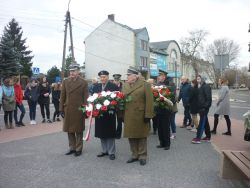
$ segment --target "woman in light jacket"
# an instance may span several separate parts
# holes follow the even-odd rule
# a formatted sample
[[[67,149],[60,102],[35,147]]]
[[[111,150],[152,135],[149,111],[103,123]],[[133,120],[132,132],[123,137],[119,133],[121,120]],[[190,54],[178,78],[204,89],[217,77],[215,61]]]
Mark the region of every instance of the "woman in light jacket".
[[[219,79],[219,84],[221,85],[221,89],[219,90],[218,97],[218,102],[217,100],[216,107],[214,117],[214,127],[212,131],[211,132],[212,134],[216,134],[216,131],[219,120],[219,115],[224,115],[225,121],[226,119],[227,127],[227,132],[221,133],[224,135],[231,135],[231,121],[229,116],[230,114],[230,103],[229,90],[228,85],[227,87],[228,81],[225,79]]]

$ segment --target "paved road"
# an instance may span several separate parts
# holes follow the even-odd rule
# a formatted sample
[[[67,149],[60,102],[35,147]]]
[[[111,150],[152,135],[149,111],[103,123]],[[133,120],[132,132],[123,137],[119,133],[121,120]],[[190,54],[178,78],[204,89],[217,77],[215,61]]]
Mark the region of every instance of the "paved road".
[[[117,152],[117,159],[113,162],[106,157],[97,159],[96,155],[100,150],[100,141],[92,137],[90,142],[84,144],[84,150],[83,155],[77,158],[73,156],[64,156],[67,149],[67,137],[65,133],[56,133],[4,143],[0,144],[0,188],[42,188],[46,187],[53,188],[94,188],[98,187],[102,188],[125,187],[166,188],[242,188],[247,187],[247,182],[234,181],[221,179],[219,176],[219,153],[215,151],[210,143],[205,143],[198,145],[190,144],[190,140],[194,137],[193,133],[184,129],[177,128],[178,135],[177,139],[172,142],[171,149],[167,151],[155,147],[158,143],[158,139],[156,135],[151,135],[148,140],[149,156],[148,164],[140,167],[139,163],[130,164],[126,164],[126,160],[130,157],[129,147],[127,139],[121,139],[116,142]]]

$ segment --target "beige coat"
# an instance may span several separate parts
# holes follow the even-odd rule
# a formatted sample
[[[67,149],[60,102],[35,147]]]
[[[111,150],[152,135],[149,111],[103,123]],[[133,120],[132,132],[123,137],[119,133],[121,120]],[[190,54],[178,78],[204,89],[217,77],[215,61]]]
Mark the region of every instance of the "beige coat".
[[[83,78],[79,77],[74,81],[69,78],[63,81],[60,99],[60,111],[64,112],[65,116],[63,122],[63,131],[72,133],[77,132],[83,132],[85,128],[85,119],[83,113],[79,109],[79,108],[82,104],[86,104],[87,99],[88,95],[88,84]]]
[[[124,118],[124,137],[131,138],[144,138],[148,136],[150,128],[149,122],[147,123],[144,122],[144,118],[153,118],[154,114],[153,99],[153,97],[150,84],[141,79],[138,79],[133,86],[131,86],[127,83],[124,84],[122,90],[123,91],[125,95],[131,96],[131,101],[126,103],[125,105]]]

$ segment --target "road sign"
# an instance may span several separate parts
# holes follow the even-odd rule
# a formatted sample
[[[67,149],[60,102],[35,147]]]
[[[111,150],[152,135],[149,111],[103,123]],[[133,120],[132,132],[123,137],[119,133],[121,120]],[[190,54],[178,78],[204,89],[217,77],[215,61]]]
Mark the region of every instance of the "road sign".
[[[32,71],[33,75],[37,75],[40,74],[40,68],[36,67],[32,67]]]

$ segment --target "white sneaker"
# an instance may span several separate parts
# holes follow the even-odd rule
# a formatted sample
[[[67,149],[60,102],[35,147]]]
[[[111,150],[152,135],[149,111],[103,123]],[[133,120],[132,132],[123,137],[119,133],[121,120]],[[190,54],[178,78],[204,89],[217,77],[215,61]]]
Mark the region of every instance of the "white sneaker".
[[[33,120],[31,120],[30,123],[30,125],[33,125]]]
[[[36,125],[37,124],[35,120],[33,120],[33,124]]]
[[[193,128],[189,131],[196,132],[197,132],[197,129],[195,128]]]
[[[169,137],[172,139],[175,139],[176,137],[177,136],[173,134]]]

